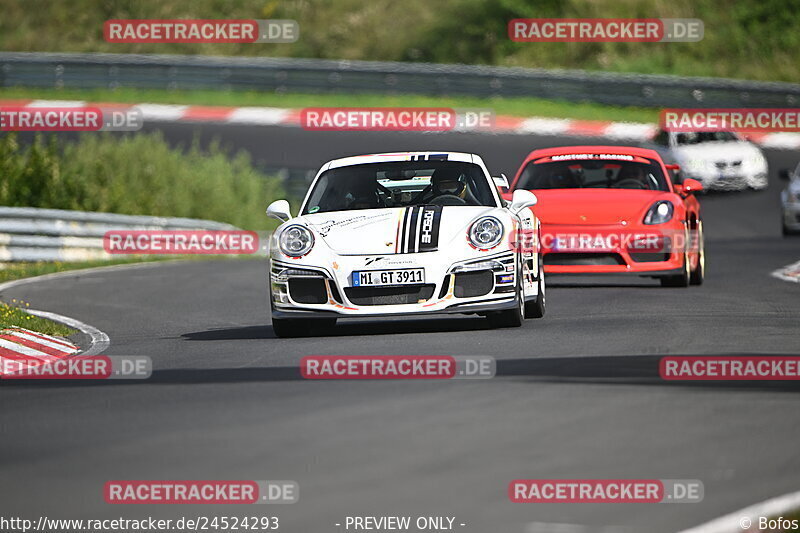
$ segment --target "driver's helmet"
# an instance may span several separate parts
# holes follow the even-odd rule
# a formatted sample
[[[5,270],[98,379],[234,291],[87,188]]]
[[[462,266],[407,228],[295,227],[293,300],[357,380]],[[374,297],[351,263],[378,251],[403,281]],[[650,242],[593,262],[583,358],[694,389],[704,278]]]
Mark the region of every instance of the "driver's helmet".
[[[435,196],[448,195],[456,196],[460,198],[464,199],[466,194],[466,184],[461,180],[462,172],[457,168],[447,166],[435,170],[431,178],[432,190]]]
[[[645,184],[646,174],[645,170],[641,164],[627,164],[622,168],[618,174],[616,181],[619,182],[626,180],[634,180]]]

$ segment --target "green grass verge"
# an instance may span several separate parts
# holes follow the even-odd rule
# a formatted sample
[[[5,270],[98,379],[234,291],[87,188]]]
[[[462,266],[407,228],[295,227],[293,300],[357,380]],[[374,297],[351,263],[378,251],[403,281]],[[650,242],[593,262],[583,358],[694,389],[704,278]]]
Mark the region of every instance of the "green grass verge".
[[[491,108],[496,114],[523,117],[535,116],[553,118],[567,118],[587,120],[604,120],[654,123],[658,121],[658,109],[610,106],[586,102],[578,103],[527,97],[513,98],[438,97],[415,95],[394,96],[374,94],[315,94],[201,90],[195,91],[140,90],[127,88],[82,90],[72,89],[17,88],[0,88],[0,99],[69,99],[94,102],[147,103],[230,106],[259,106],[292,108],[315,107],[388,107],[395,106],[418,107]]]
[[[0,206],[34,207],[123,214],[197,218],[226,222],[244,229],[262,230],[274,227],[264,213],[264,209],[271,201],[284,197],[283,183],[278,177],[266,175],[254,166],[248,153],[227,148],[216,139],[202,146],[197,136],[188,146],[173,146],[168,143],[161,131],[131,135],[85,133],[74,139],[44,134],[37,135],[32,142],[21,142],[13,132],[0,138]]]
[[[26,302],[13,299],[9,302],[0,302],[0,330],[12,327],[21,327],[35,331],[44,334],[66,337],[76,332],[75,330],[64,325],[50,320],[32,315],[26,312],[26,308],[30,305]]]

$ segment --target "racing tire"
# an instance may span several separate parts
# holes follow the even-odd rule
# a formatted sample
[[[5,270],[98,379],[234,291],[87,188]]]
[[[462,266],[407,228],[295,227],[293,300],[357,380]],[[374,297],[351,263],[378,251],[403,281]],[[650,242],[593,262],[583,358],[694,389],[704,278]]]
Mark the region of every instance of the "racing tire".
[[[525,317],[525,303],[523,295],[519,285],[516,290],[516,303],[515,308],[490,314],[487,317],[491,326],[495,328],[502,328],[521,327]]]
[[[694,286],[702,285],[705,273],[705,262],[704,239],[702,221],[698,225],[697,233],[698,239],[698,260],[696,268],[691,271],[690,278],[690,284]]]
[[[546,305],[545,282],[541,258],[538,259],[539,269],[537,283],[538,288],[537,297],[535,300],[525,303],[524,318],[529,319],[541,318],[545,315]]]
[[[684,272],[680,274],[660,277],[661,287],[687,287],[690,285],[691,277],[690,266],[688,258],[684,258]]]
[[[791,229],[783,222],[782,225],[782,235],[785,237],[789,236],[788,237],[800,235],[800,232],[799,232],[795,230]]]
[[[674,275],[664,276],[660,277],[661,287],[689,287],[691,280],[691,265],[689,255],[689,251],[685,250],[684,255],[682,273]],[[688,243],[688,236],[685,241]]]

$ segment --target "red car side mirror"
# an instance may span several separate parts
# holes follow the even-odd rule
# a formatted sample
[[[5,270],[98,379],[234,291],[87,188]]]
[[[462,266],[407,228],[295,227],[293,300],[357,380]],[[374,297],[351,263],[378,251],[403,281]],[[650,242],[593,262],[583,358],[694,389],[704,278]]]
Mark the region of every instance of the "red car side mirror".
[[[665,166],[668,170],[679,171],[680,171],[681,168],[680,165],[676,164],[666,164]]]
[[[691,178],[687,178],[683,180],[682,187],[682,194],[687,195],[699,192],[703,190],[702,184],[697,180]]]

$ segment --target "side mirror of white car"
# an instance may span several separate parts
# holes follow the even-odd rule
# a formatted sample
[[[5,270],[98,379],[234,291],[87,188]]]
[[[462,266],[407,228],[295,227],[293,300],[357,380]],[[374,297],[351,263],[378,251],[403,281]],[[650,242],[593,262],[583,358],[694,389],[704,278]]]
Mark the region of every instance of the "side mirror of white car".
[[[267,207],[266,214],[270,217],[275,218],[283,222],[289,221],[292,217],[290,211],[290,205],[287,200],[278,200],[273,202]]]
[[[537,204],[538,200],[535,194],[527,190],[521,189],[516,189],[513,194],[510,209],[510,210],[516,214],[526,208],[532,207]]]

